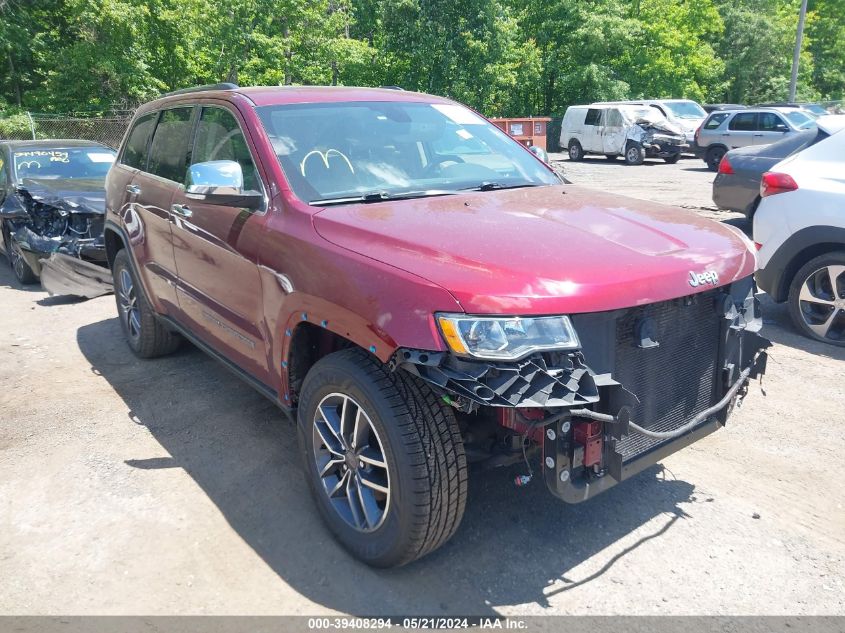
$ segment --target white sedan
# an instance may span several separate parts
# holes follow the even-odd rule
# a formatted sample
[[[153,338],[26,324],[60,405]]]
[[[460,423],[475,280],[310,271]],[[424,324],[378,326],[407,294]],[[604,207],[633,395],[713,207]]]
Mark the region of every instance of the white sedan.
[[[818,118],[819,128],[831,130],[830,137],[778,163],[762,177],[760,203],[753,220],[753,237],[758,250],[757,283],[777,302],[788,302],[790,316],[798,329],[808,336],[831,344],[845,346],[845,129],[845,115]]]

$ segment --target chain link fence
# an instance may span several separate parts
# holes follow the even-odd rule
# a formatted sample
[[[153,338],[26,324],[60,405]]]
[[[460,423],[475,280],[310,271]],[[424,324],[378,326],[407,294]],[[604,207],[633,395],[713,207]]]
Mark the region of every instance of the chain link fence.
[[[0,140],[67,139],[79,139],[96,141],[113,148],[117,149],[132,118],[133,111],[115,111],[96,115],[76,114],[64,115],[25,113],[0,119]]]

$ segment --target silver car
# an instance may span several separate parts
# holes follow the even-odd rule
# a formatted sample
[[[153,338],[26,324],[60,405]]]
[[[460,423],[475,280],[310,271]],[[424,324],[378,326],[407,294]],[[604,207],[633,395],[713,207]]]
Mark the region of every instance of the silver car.
[[[756,145],[767,145],[783,138],[815,126],[815,120],[799,108],[785,108],[751,108],[734,111],[716,111],[712,112],[696,132],[693,150],[696,155],[704,160],[712,171],[717,171],[720,162],[725,153],[732,149]]]

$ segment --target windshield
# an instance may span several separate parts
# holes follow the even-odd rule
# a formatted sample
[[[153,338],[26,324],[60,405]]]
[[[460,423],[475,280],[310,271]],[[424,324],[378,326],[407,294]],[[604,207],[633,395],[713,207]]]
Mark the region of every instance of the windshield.
[[[454,104],[399,102],[340,102],[313,104],[293,104],[258,107],[257,111],[291,187],[299,199],[315,204],[335,199],[341,202],[356,202],[355,198],[368,197],[367,202],[403,196],[444,195],[472,188],[487,189],[560,183],[553,173],[503,132],[468,109]]]
[[[814,118],[799,110],[792,110],[784,113],[791,123],[800,129],[807,129],[816,125]]]
[[[696,103],[692,101],[673,101],[671,102],[664,102],[664,104],[676,117],[684,119],[704,119],[708,114]]]
[[[115,152],[107,147],[50,148],[39,147],[39,148],[22,148],[12,153],[15,174],[18,180],[25,178],[48,179],[89,179],[104,180],[115,158]]]
[[[806,104],[801,107],[806,110],[816,115],[821,116],[828,114],[827,110],[822,106],[818,104]]]
[[[642,119],[647,121],[652,124],[668,123],[666,118],[658,109],[648,106],[637,106],[631,107],[620,108],[626,121],[630,123],[634,123]]]

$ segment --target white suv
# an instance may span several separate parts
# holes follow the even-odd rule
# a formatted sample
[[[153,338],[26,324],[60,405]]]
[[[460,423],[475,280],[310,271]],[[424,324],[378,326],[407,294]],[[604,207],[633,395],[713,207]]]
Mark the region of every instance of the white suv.
[[[809,337],[839,346],[845,346],[845,178],[845,129],[822,141],[780,162],[763,175],[761,183],[761,201],[754,217],[753,234],[758,250],[757,284],[777,302],[787,301],[791,317],[797,328]],[[817,120],[820,127],[824,127],[826,116]]]

